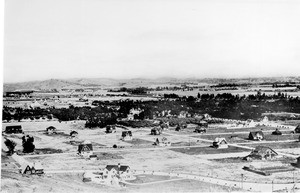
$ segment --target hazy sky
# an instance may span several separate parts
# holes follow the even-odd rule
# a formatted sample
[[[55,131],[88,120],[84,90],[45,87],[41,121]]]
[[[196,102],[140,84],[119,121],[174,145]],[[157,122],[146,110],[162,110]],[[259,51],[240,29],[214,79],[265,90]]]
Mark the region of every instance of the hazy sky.
[[[34,80],[42,80],[50,78],[80,78],[85,77],[100,78],[104,77],[117,78],[132,78],[139,77],[152,78],[165,76],[170,77],[193,77],[198,78],[215,77],[290,76],[300,76],[300,1],[296,0],[180,0],[28,0],[6,0],[5,13],[4,82],[14,82]]]

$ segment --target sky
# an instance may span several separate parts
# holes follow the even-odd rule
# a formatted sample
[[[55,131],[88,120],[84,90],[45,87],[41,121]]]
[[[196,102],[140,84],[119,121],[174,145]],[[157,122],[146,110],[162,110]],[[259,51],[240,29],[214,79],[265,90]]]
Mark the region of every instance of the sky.
[[[58,78],[156,78],[160,77],[195,78],[228,78],[286,76],[300,76],[300,1],[295,0],[148,0],[19,0],[5,0],[4,36],[4,63],[3,68],[4,82],[17,82]]]

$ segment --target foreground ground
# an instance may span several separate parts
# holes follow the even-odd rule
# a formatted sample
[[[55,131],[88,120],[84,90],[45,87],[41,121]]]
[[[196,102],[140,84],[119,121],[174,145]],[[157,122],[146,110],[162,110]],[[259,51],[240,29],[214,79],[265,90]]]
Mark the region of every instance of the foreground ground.
[[[236,181],[236,188],[210,183],[184,179],[179,179],[174,182],[172,178],[160,179],[154,179],[160,183],[147,184],[152,177],[146,176],[138,178],[143,180],[132,182],[140,185],[128,185],[124,188],[118,189],[95,184],[82,182],[82,173],[64,173],[41,176],[23,176],[17,173],[17,167],[13,160],[2,153],[2,161],[1,190],[9,192],[51,192],[99,192],[139,192],[150,191],[155,193],[157,189],[161,192],[197,192],[202,191],[207,192],[224,192],[238,190],[242,187],[242,182],[265,183],[291,183],[300,181],[299,171],[296,167],[294,171],[275,173],[270,176],[265,176],[243,170],[244,166],[254,165],[259,167],[282,166],[294,168],[291,164],[295,162],[300,153],[300,147],[298,140],[299,134],[290,134],[290,128],[282,129],[286,135],[274,138],[271,133],[275,128],[268,127],[262,128],[265,132],[266,140],[261,142],[255,142],[247,140],[249,129],[242,129],[228,130],[216,127],[209,128],[207,134],[195,134],[192,129],[187,129],[181,132],[176,132],[173,127],[166,131],[160,136],[150,135],[150,128],[135,129],[129,128],[133,133],[133,141],[124,142],[120,140],[123,128],[117,127],[117,133],[106,134],[104,129],[84,129],[84,122],[79,121],[73,122],[42,121],[44,122],[37,122],[3,123],[3,128],[8,125],[21,124],[25,133],[34,136],[36,149],[35,153],[23,156],[26,160],[34,162],[40,161],[46,171],[65,171],[78,170],[101,169],[110,164],[118,164],[129,165],[132,170],[169,172],[181,174],[189,174]],[[272,161],[260,160],[248,162],[241,159],[251,153],[251,148],[261,144],[271,147],[280,154],[280,158]],[[94,152],[99,157],[96,161],[87,160],[77,155],[78,144],[86,140],[92,141]],[[216,149],[211,147],[214,137],[225,137],[230,145],[228,149]],[[157,147],[152,144],[156,138],[166,137],[173,145],[169,147]],[[13,140],[17,143],[17,151],[21,154],[22,147],[21,139],[22,135],[7,135],[6,137]],[[54,126],[58,129],[58,135],[49,135],[45,133],[47,127]],[[79,134],[77,139],[72,144],[69,135],[71,130],[76,130]],[[235,140],[229,138],[233,134],[238,136]],[[111,148],[115,144],[124,148]]]

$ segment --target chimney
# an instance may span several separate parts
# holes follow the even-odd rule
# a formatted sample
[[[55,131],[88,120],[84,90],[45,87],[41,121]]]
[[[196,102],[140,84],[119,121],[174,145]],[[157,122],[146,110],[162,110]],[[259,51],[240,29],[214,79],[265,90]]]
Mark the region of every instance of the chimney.
[[[119,171],[121,166],[119,162],[118,164],[118,170],[119,168]]]

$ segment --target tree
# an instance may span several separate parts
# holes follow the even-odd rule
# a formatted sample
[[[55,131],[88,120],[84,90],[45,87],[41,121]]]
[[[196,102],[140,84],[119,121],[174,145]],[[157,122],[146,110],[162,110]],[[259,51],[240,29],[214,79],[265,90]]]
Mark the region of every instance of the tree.
[[[34,151],[35,147],[34,143],[33,145],[34,139],[34,138],[28,135],[24,136],[23,135],[22,140],[23,152],[26,153],[30,153]]]
[[[7,139],[6,139],[4,143],[5,143],[5,144],[9,150],[7,153],[9,154],[7,155],[11,155],[15,152],[14,151],[16,144],[14,141]]]

